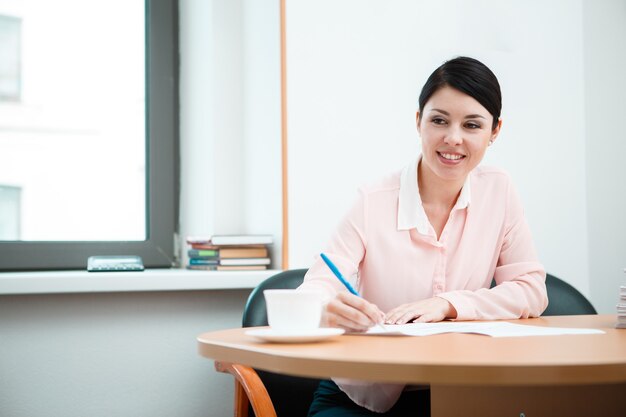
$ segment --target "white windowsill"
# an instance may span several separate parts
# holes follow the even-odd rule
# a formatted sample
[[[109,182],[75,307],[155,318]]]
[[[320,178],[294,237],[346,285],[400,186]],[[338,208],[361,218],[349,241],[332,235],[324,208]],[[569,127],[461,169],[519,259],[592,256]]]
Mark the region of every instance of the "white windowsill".
[[[8,272],[0,272],[0,295],[15,294],[91,293],[102,292],[174,291],[203,290],[252,289],[264,280],[280,271],[276,270],[254,271],[198,271],[182,269],[148,269],[141,272],[98,272],[76,271]]]

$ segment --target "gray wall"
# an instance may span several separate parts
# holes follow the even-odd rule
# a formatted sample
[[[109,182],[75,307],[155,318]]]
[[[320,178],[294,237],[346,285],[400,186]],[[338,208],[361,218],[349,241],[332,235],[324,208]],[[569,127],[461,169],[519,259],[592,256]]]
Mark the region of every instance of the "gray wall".
[[[196,336],[204,331],[241,326],[241,313],[250,290],[218,291],[0,296],[0,416],[5,417],[171,417],[232,416],[233,382],[231,377],[214,371],[213,362],[197,354]]]

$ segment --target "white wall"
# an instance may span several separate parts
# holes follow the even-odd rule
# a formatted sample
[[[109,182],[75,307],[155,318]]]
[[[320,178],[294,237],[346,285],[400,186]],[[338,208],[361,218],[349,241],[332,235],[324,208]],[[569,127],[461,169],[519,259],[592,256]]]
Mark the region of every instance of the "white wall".
[[[287,16],[290,236],[290,267],[306,267],[323,246],[352,200],[357,186],[405,165],[419,150],[413,121],[419,92],[431,70],[455,55],[472,55],[489,65],[499,77],[503,91],[503,130],[497,142],[489,151],[484,163],[503,167],[510,172],[522,196],[539,254],[548,271],[564,279],[589,296],[593,285],[596,304],[605,312],[615,312],[608,301],[617,291],[615,279],[599,287],[589,277],[590,255],[596,265],[607,261],[600,248],[608,245],[625,260],[623,239],[616,230],[600,247],[589,240],[587,231],[596,228],[595,212],[587,213],[588,190],[596,185],[587,186],[586,169],[601,171],[601,163],[592,162],[587,151],[588,145],[611,152],[622,136],[605,134],[591,140],[588,123],[597,123],[585,107],[586,95],[596,79],[613,86],[621,66],[594,66],[596,73],[586,74],[584,47],[602,40],[590,37],[589,18],[583,23],[583,1],[469,2],[459,0],[438,2],[399,0],[388,2],[350,0],[346,1],[287,2]],[[623,12],[624,2],[615,1],[608,10],[602,1],[595,7],[598,27],[605,23],[606,14],[611,14],[611,25],[617,28],[603,54],[616,54],[610,62],[623,63],[625,16]],[[604,207],[606,192],[594,204]],[[615,273],[618,255],[610,268]],[[624,88],[614,101],[623,99]],[[595,175],[608,178],[605,172]]]
[[[281,268],[282,230],[282,176],[281,151],[280,53],[280,16],[278,0],[242,0],[243,30],[243,84],[245,93],[243,103],[243,153],[244,193],[245,208],[243,218],[244,232],[256,234],[274,234],[275,242],[272,249],[273,268]]]
[[[622,156],[626,154],[626,131],[622,125],[626,108],[626,78],[623,71],[626,66],[626,0],[605,0],[601,2],[585,1],[583,8],[583,20],[585,60],[585,116],[587,190],[589,249],[589,282],[592,302],[599,310],[614,313],[618,298],[619,285],[626,285],[626,276],[623,271],[626,266],[626,196],[625,192],[626,166]]]
[[[281,267],[282,223],[280,125],[280,81],[279,4],[277,0],[180,0],[181,113],[181,238],[185,255],[184,238],[189,235],[204,235],[245,233],[272,234],[276,240],[272,250],[273,267]]]
[[[216,211],[213,197],[216,191],[213,176],[216,156],[213,150],[214,137],[215,101],[209,98],[215,97],[214,72],[213,17],[212,3],[194,0],[181,0],[179,5],[180,81],[180,150],[181,156],[180,171],[180,228],[183,241],[188,234],[199,235],[213,233]]]

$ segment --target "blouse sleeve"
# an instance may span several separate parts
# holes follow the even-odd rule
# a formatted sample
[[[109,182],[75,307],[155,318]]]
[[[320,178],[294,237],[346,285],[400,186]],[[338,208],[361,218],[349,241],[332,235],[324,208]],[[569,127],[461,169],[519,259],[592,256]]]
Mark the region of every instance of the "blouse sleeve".
[[[495,270],[494,278],[497,285],[490,289],[485,288],[474,291],[465,290],[443,293],[438,295],[451,303],[457,310],[457,320],[480,320],[509,319],[537,317],[544,311],[548,303],[545,281],[546,274],[543,266],[539,261],[533,243],[530,229],[525,218],[522,205],[519,197],[509,181],[502,243],[500,249]]]

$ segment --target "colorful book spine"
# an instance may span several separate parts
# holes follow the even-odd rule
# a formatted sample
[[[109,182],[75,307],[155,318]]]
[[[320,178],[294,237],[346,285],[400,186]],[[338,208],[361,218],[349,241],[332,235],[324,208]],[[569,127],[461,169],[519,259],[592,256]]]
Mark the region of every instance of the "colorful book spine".
[[[206,258],[211,257],[218,257],[220,252],[216,249],[189,249],[188,252],[188,256],[191,258],[195,258],[202,257]]]
[[[190,265],[218,265],[218,259],[208,259],[192,258],[188,261]]]

